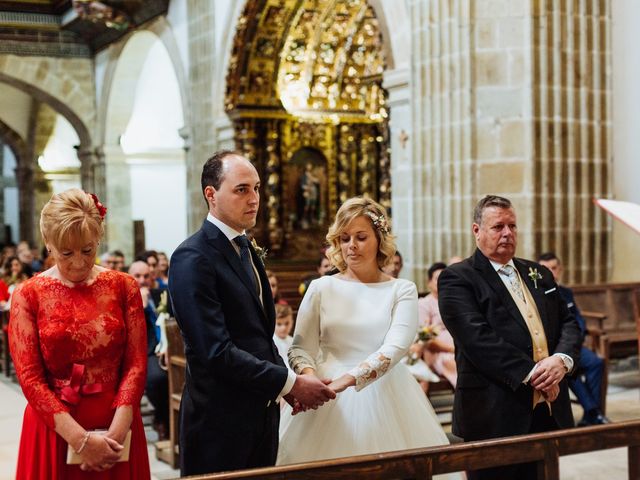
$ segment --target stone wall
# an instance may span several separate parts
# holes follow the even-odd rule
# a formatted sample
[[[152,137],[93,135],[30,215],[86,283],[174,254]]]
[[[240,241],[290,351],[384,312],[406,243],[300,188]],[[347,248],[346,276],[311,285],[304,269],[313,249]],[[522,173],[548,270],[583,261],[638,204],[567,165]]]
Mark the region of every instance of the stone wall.
[[[417,260],[412,275],[420,285],[422,273],[430,263],[456,255],[469,256],[474,246],[471,231],[473,205],[483,196],[490,193],[506,196],[515,203],[519,226],[519,256],[532,258],[544,250],[554,250],[565,259],[567,283],[582,283],[607,280],[610,229],[606,218],[592,205],[592,197],[609,195],[610,107],[609,1],[590,0],[583,2],[540,0],[469,0],[438,1],[414,0],[409,2],[412,35],[413,161],[411,172],[401,184],[393,183],[394,192],[412,192],[410,230],[413,237],[411,253]]]

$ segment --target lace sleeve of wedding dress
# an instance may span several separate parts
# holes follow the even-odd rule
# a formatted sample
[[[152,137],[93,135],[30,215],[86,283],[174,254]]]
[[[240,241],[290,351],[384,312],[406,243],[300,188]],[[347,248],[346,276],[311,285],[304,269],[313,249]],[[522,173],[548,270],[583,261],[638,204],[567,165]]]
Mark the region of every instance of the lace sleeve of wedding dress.
[[[145,319],[139,287],[134,279],[127,277],[123,292],[126,297],[126,312],[124,318],[126,333],[126,343],[122,368],[122,374],[117,393],[113,401],[113,408],[123,405],[130,405],[135,406],[139,405],[145,386],[147,362],[147,347]]]
[[[347,372],[355,377],[356,383],[355,390],[359,391],[382,376],[406,354],[415,337],[418,323],[417,294],[417,289],[414,283],[404,280],[398,280],[398,286],[395,293],[396,299],[393,307],[391,324],[382,344],[378,350],[370,355],[359,365]]]
[[[319,350],[320,326],[320,292],[317,281],[312,281],[306,292],[298,310],[294,335],[293,342],[288,351],[288,360],[291,367],[295,373],[300,374],[304,368],[310,367],[316,370],[316,363],[314,359],[316,358]]]

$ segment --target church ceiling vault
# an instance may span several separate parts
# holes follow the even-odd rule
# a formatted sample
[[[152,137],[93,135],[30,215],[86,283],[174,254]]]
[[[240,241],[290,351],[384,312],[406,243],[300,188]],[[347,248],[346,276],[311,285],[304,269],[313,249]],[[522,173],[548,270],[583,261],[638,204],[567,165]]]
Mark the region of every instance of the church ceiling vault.
[[[118,40],[129,31],[168,11],[169,0],[0,0],[0,53],[7,53],[23,55],[38,55],[68,57],[91,57],[93,53]]]

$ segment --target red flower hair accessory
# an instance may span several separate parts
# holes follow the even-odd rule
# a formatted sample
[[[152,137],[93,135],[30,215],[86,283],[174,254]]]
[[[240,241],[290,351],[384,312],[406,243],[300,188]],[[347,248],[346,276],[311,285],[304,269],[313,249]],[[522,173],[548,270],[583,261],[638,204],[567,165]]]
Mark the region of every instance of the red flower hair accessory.
[[[97,196],[93,193],[89,193],[102,219],[104,219],[105,216],[107,212],[107,208],[100,202]]]

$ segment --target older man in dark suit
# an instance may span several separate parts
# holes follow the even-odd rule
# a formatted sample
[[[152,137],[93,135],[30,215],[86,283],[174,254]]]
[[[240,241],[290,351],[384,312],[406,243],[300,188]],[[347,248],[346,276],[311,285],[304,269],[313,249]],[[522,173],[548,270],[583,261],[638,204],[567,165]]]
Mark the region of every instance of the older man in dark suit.
[[[200,230],[181,244],[172,256],[169,283],[169,288],[176,318],[184,338],[187,362],[186,383],[181,402],[180,445],[180,464],[182,476],[245,468],[273,465],[278,454],[279,398],[296,399],[305,407],[314,408],[335,397],[335,393],[315,376],[294,374],[285,367],[272,340],[275,326],[275,309],[268,280],[262,262],[247,239],[244,231],[255,226],[259,203],[260,180],[256,170],[247,159],[234,152],[222,151],[210,158],[204,166],[201,180],[203,193],[209,207],[209,214]]]
[[[560,296],[552,275],[547,269],[531,261],[515,258],[517,242],[517,227],[515,210],[508,199],[496,196],[486,196],[475,207],[473,228],[477,249],[472,256],[444,270],[439,279],[439,305],[442,318],[454,339],[458,378],[454,401],[453,432],[467,441],[546,431],[574,426],[565,376],[577,364],[581,335],[575,319]],[[469,479],[497,480],[537,478],[534,464],[520,464],[510,466],[469,472]]]

